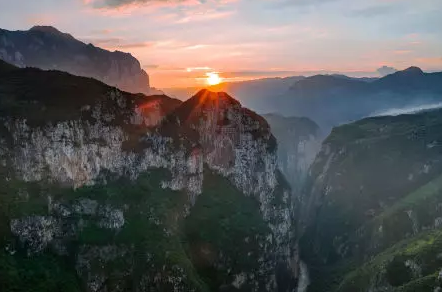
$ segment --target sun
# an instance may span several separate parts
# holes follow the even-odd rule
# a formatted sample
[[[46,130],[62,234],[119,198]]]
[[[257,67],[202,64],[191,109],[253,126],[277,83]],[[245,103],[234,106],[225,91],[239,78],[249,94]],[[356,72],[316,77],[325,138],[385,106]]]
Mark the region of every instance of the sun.
[[[207,73],[207,83],[212,86],[213,85],[217,85],[222,82],[222,78],[220,77],[218,73],[213,72],[211,73]]]

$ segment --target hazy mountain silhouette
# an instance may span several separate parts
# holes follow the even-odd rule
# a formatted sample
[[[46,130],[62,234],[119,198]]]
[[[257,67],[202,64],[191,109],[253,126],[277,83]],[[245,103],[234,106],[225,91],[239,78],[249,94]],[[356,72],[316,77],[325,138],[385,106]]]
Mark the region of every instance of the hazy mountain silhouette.
[[[263,78],[259,79],[235,82],[224,82],[213,86],[209,86],[208,89],[216,91],[222,91],[234,96],[246,106],[250,103],[254,105],[260,100],[263,99],[263,103],[269,96],[273,96],[281,94],[287,91],[290,86],[295,82],[305,78],[304,76],[293,76],[282,78],[278,77],[274,78]],[[173,88],[163,89],[169,95],[182,100],[186,99],[200,90],[200,87],[189,87],[185,88]]]
[[[0,59],[19,67],[35,67],[46,70],[54,69],[67,72],[75,75],[95,78],[109,85],[118,87],[123,90],[134,93],[154,94],[159,92],[150,87],[148,74],[142,69],[139,61],[130,54],[118,51],[111,52],[97,47],[91,44],[86,44],[76,39],[69,34],[61,32],[55,28],[50,26],[36,26],[27,31],[11,31],[0,29]]]
[[[424,73],[420,68],[411,67],[407,69],[391,74],[377,80],[368,82],[352,78],[345,78],[329,75],[318,75],[302,79],[292,85],[287,92],[278,96],[269,96],[263,105],[261,101],[257,104],[259,108],[248,105],[250,107],[255,108],[258,112],[264,109],[285,115],[304,116],[311,118],[325,129],[344,123],[360,119],[378,112],[394,108],[398,109],[425,104],[432,104],[442,101],[442,73]]]

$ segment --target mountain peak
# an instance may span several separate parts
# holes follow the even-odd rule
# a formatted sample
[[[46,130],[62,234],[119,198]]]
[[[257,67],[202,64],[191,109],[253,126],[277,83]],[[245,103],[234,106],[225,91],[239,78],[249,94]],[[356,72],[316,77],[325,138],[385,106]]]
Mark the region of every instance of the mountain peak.
[[[386,76],[380,79],[381,84],[382,82],[387,82],[382,80],[388,80],[388,82],[396,82],[399,80],[410,80],[424,76],[424,72],[418,67],[413,66],[401,71],[397,71],[397,72]]]
[[[240,103],[235,99],[229,95],[225,92],[217,92],[206,89],[201,89],[203,90],[198,91],[194,96],[189,99],[189,101],[193,100],[198,102],[200,104],[206,104],[215,102],[219,105],[222,105],[221,104],[225,106],[231,105],[235,105],[240,106]]]
[[[210,124],[220,126],[238,122],[247,124],[252,123],[256,127],[262,129],[262,133],[270,131],[268,124],[264,118],[256,113],[246,108],[242,107],[241,103],[231,96],[224,92],[214,92],[206,89],[202,89],[193,96],[184,102],[171,113],[166,120],[165,125],[171,126],[170,122],[174,123],[177,122],[182,124],[185,123],[189,125],[196,125],[201,123],[201,117],[205,120],[206,125]],[[172,125],[173,130],[177,125]]]
[[[54,27],[49,25],[35,25],[28,30],[33,31],[38,31],[55,34],[61,34],[63,33]]]
[[[178,107],[174,114],[174,116],[179,118],[180,120],[189,122],[195,119],[199,119],[201,112],[209,111],[218,113],[223,111],[229,108],[241,108],[241,104],[231,96],[224,92],[214,92],[206,89],[202,89],[193,96],[187,100]]]
[[[417,74],[419,75],[424,74],[423,70],[418,67],[414,66],[412,66],[402,71],[403,73],[412,74]]]
[[[42,32],[48,34],[50,34],[56,36],[72,38],[73,40],[73,36],[67,33],[64,33],[52,26],[42,26],[36,25],[38,26],[34,26],[28,31],[35,31]]]
[[[52,26],[42,26],[36,25],[38,26],[33,26],[33,27],[29,29],[32,31],[40,31],[54,33],[62,33],[59,30]]]

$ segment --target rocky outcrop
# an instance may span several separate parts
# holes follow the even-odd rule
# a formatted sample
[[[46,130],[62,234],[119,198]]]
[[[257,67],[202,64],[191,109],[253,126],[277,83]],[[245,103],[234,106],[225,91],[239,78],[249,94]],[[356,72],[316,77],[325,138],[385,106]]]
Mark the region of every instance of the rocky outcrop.
[[[153,94],[157,94],[160,92],[150,87],[149,77],[147,73],[142,69],[138,60],[128,53],[117,51],[111,52],[77,40],[69,34],[63,33],[52,27],[36,26],[27,31],[9,31],[0,29],[0,59],[19,67],[34,67],[46,70],[58,70],[68,72],[75,75],[89,77],[99,80],[109,85],[118,87],[122,90],[134,93]]]
[[[266,121],[258,115],[245,108],[227,94],[202,91],[187,101],[179,105],[165,96],[148,97],[121,92],[96,81],[54,71],[48,72],[32,69],[15,69],[5,65],[0,72],[0,94],[3,98],[0,109],[0,158],[5,187],[1,211],[8,226],[0,225],[6,253],[0,255],[9,259],[26,256],[65,257],[87,291],[127,291],[133,289],[141,291],[202,291],[237,288],[249,291],[292,291],[296,283],[297,255],[292,243],[294,237],[292,192],[277,169],[276,142]],[[34,271],[25,264],[24,271]],[[211,276],[205,274],[207,270],[214,272]],[[214,206],[208,213],[207,206]]]
[[[324,287],[333,287],[332,291],[427,291],[431,291],[440,285],[433,275],[440,269],[440,262],[431,260],[438,256],[440,231],[438,223],[440,217],[442,158],[441,147],[442,143],[440,109],[411,115],[365,119],[355,123],[335,128],[326,140],[312,167],[303,197],[301,221],[305,228],[301,241],[302,258],[315,268],[312,274],[312,291],[323,291]]]
[[[323,138],[323,134],[321,133],[318,125],[310,119],[306,118],[291,117],[287,118],[276,114],[268,114],[263,116],[269,124],[272,132],[275,136],[278,142],[278,162],[279,168],[287,179],[293,189],[298,190],[302,187],[310,166],[313,162],[320,149]]]
[[[240,103],[224,93],[214,93],[207,90],[202,90],[175,110],[164,122],[160,131],[164,135],[171,135],[175,140],[196,137],[192,140],[183,142],[193,151],[201,155],[204,162],[209,168],[227,178],[244,194],[255,197],[260,204],[260,208],[264,219],[269,225],[273,233],[280,259],[290,259],[293,255],[293,251],[288,245],[293,237],[292,214],[292,195],[290,189],[287,185],[283,185],[282,176],[278,174],[277,165],[276,141],[271,133],[270,128],[266,121],[260,116],[246,108],[242,108]],[[178,125],[182,127],[181,131],[174,131]],[[275,200],[279,202],[275,205]]]

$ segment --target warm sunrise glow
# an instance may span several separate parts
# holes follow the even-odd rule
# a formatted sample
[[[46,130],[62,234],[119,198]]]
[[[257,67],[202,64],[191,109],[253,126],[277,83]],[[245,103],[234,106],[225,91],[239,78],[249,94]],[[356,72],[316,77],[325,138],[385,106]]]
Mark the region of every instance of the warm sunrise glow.
[[[222,82],[222,78],[220,77],[218,73],[217,73],[211,72],[213,73],[207,73],[207,81],[208,85],[216,85]]]

